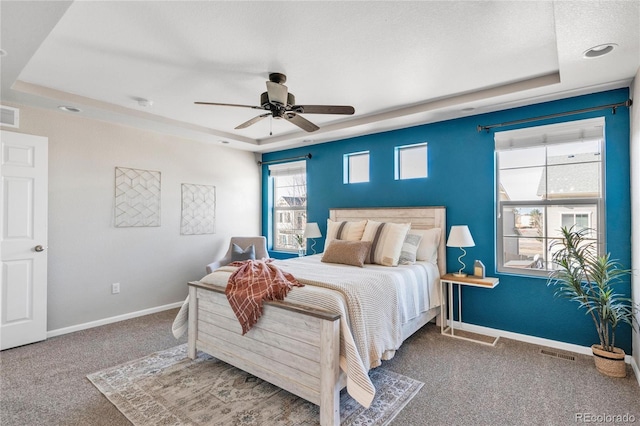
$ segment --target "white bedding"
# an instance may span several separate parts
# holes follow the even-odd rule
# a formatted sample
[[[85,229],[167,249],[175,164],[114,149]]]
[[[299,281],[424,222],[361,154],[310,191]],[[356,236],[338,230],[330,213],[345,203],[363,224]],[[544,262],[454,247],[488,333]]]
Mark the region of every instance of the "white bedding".
[[[400,325],[404,324],[432,308],[440,306],[439,275],[438,266],[430,262],[419,261],[412,265],[402,265],[395,267],[391,267],[372,264],[367,264],[362,268],[346,265],[325,263],[321,262],[322,254],[275,261],[274,264],[286,271],[291,272],[297,279],[320,281],[324,279],[346,279],[356,282],[364,271],[376,273],[390,278],[394,282],[399,303]]]
[[[301,305],[324,309],[341,315],[341,335],[340,364],[347,377],[347,392],[363,406],[368,407],[376,393],[368,375],[368,370],[381,364],[382,360],[391,359],[403,341],[402,325],[430,309],[440,305],[438,266],[427,262],[418,262],[414,265],[405,265],[394,267],[367,265],[363,268],[337,264],[321,263],[321,255],[273,261],[275,265],[291,274],[306,286],[293,288],[285,300]],[[234,268],[224,267],[204,277],[201,282],[223,287]],[[174,323],[174,335],[184,332],[187,311],[183,306]]]

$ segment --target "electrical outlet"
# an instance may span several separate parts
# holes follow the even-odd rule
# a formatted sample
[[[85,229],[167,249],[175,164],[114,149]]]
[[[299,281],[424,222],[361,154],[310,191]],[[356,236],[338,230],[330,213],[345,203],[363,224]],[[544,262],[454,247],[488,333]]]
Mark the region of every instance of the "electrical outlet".
[[[111,288],[111,293],[114,294],[118,294],[120,291],[120,283],[112,283]]]

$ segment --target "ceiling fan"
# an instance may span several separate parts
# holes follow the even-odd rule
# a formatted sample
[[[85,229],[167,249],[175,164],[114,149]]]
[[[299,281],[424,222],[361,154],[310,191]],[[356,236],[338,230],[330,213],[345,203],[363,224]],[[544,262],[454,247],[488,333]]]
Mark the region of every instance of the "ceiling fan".
[[[318,126],[304,118],[298,114],[333,114],[352,115],[355,111],[352,106],[318,105],[295,105],[295,97],[284,84],[286,81],[286,75],[279,73],[271,73],[267,82],[267,91],[262,93],[260,97],[260,106],[242,105],[236,104],[205,102],[195,102],[195,104],[204,105],[231,106],[265,110],[269,112],[255,117],[235,127],[235,129],[242,129],[252,125],[266,117],[271,116],[277,119],[283,118],[295,125],[308,132],[313,132],[319,129]]]

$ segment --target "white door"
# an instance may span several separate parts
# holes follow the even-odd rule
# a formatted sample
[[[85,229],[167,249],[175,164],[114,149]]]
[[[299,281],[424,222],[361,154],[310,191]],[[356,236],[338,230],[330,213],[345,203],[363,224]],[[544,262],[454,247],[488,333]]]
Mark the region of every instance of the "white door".
[[[48,197],[48,138],[5,131],[0,131],[0,168],[1,172],[0,197],[1,206],[0,211],[0,255],[2,267],[0,277],[0,350],[35,342],[46,339],[47,323],[47,221]]]

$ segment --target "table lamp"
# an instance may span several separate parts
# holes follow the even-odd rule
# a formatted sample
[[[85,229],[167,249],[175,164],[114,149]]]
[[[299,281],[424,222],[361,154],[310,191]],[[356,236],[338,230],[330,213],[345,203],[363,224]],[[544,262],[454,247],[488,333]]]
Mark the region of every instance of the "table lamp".
[[[452,275],[459,277],[464,277],[468,274],[462,272],[465,267],[465,265],[462,259],[466,254],[464,247],[471,247],[475,246],[474,241],[467,225],[455,225],[451,227],[449,236],[446,245],[448,247],[458,247],[462,250],[462,254],[458,258],[458,260],[462,265],[458,272]]]
[[[322,236],[321,232],[317,223],[307,223],[304,230],[303,237],[307,239],[312,239],[311,249],[314,255],[316,253],[314,246],[316,245],[315,238],[321,238]]]

